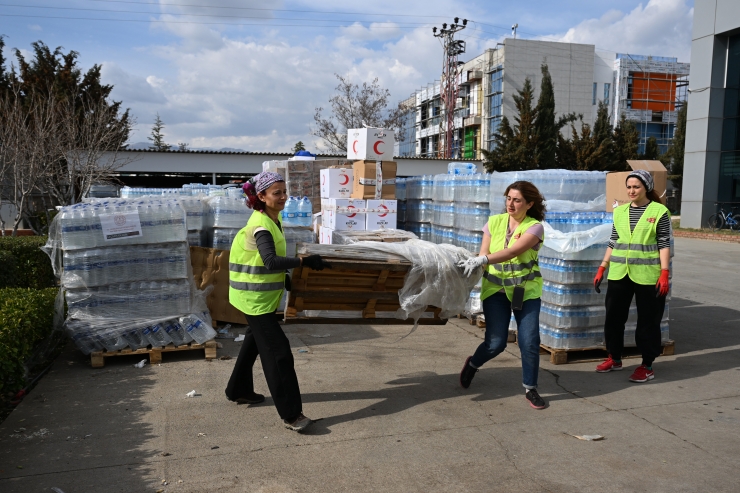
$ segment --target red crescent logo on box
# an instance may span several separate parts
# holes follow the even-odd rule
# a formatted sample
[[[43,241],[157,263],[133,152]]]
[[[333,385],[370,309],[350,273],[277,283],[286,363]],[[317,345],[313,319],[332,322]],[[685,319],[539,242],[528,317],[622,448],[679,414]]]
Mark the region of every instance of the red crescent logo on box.
[[[321,184],[324,185],[325,185],[326,179],[326,175],[322,174],[321,177]]]
[[[351,214],[347,214],[348,219],[349,218],[353,218],[355,217],[357,213],[353,213]],[[357,209],[354,206],[350,205],[346,208],[351,209]]]
[[[357,145],[358,140],[354,140],[352,145],[352,149],[355,154],[357,154],[356,143]]]
[[[379,217],[386,217],[388,213],[388,208],[383,204],[381,204],[380,207],[381,208],[385,210],[386,212],[383,213],[378,216]]]
[[[340,174],[340,185],[347,185],[349,181],[349,179],[348,175],[344,174]]]
[[[380,144],[384,144],[384,141],[381,140],[376,142],[373,147],[374,152],[378,155],[381,155],[385,153],[379,151],[378,149],[378,145]]]

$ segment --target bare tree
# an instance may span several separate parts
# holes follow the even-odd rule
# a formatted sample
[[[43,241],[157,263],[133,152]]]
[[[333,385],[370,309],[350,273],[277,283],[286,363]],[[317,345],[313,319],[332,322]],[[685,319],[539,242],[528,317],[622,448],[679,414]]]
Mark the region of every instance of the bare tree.
[[[59,125],[53,102],[48,98],[33,97],[22,100],[17,86],[6,97],[0,100],[0,159],[2,163],[3,172],[1,193],[4,201],[14,206],[15,210],[13,221],[13,235],[15,236],[20,223],[24,218],[33,195],[37,190],[43,178],[46,164],[56,159],[58,141]]]
[[[58,104],[59,134],[55,149],[57,153],[56,159],[45,170],[43,183],[44,191],[51,197],[57,205],[70,205],[81,201],[88,193],[92,185],[98,183],[111,183],[113,174],[120,168],[133,160],[121,153],[126,139],[134,124],[132,118],[118,119],[118,108],[108,104],[105,100],[87,101],[64,100]]]
[[[315,127],[310,128],[312,135],[321,138],[333,152],[345,152],[347,148],[347,130],[353,128],[362,128],[364,124],[369,127],[377,127],[395,131],[397,140],[403,140],[403,121],[409,109],[399,103],[397,107],[388,110],[390,91],[380,87],[376,78],[369,84],[364,82],[361,87],[357,84],[353,84],[349,78],[335,74],[339,82],[336,88],[337,94],[329,100],[331,105],[331,114],[328,118],[323,115],[324,108],[320,107],[316,108],[314,117]]]

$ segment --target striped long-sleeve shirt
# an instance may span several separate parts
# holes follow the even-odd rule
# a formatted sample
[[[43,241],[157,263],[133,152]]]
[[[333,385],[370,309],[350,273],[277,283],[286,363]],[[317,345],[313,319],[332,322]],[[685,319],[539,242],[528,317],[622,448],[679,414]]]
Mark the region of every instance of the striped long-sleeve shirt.
[[[670,248],[670,240],[672,233],[670,219],[668,214],[664,214],[659,220],[656,229],[656,236],[657,244],[659,249]],[[638,207],[629,207],[630,221],[630,230],[633,231],[637,223],[642,216],[649,204]],[[619,236],[614,226],[613,227],[608,247],[614,248]]]

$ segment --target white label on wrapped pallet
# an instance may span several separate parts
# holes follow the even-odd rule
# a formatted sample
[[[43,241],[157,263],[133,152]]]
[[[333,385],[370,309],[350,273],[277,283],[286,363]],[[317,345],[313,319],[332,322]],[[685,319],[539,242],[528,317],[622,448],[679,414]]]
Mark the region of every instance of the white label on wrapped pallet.
[[[101,214],[99,217],[105,241],[112,241],[126,238],[143,236],[139,215],[137,211],[112,214]]]

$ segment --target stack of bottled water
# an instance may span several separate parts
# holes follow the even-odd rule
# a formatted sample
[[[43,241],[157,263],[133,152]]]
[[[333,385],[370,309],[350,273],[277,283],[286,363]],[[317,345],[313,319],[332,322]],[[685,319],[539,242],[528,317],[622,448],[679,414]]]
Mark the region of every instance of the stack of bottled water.
[[[284,227],[311,227],[312,223],[312,214],[313,206],[311,200],[306,196],[300,198],[291,196],[286,202],[285,207],[282,213],[282,223]]]
[[[433,197],[431,225],[432,235],[431,242],[438,244],[446,243],[455,244],[455,232],[454,228],[455,216],[455,189],[457,176],[453,174],[438,174],[433,177],[432,197]],[[453,165],[462,163],[450,163],[448,170]]]
[[[471,175],[477,173],[477,165],[473,163],[469,162],[450,162],[448,165],[448,174],[453,175]]]
[[[203,244],[215,249],[229,250],[234,239],[239,230],[245,227],[253,211],[247,207],[243,198],[234,198],[223,196],[216,196],[206,200],[206,214],[205,219]]]
[[[407,182],[406,178],[396,177],[396,188],[397,212],[397,229],[401,230],[405,230],[407,206]]]
[[[134,349],[148,346],[181,345],[193,341],[204,343],[217,335],[210,325],[210,318],[203,294],[195,289],[190,268],[190,256],[187,242],[188,228],[202,220],[202,214],[189,218],[181,197],[174,199],[160,196],[156,198],[109,199],[63,207],[53,221],[45,251],[50,255],[55,272],[60,279],[67,306],[66,330],[75,343],[85,354],[101,350],[115,351],[127,347]],[[195,203],[188,202],[187,207],[196,210]]]
[[[431,223],[433,216],[433,175],[424,175],[422,176],[417,176],[406,179],[406,205],[405,216],[406,230],[413,232],[422,239],[431,239]]]

